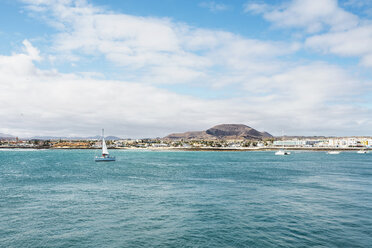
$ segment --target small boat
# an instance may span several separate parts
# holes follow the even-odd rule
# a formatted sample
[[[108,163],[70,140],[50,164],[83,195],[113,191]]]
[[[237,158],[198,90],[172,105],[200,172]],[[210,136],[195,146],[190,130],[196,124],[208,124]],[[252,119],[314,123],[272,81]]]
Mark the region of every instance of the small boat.
[[[96,156],[95,158],[95,162],[109,162],[116,161],[116,158],[110,156],[104,139],[104,129],[102,129],[102,156],[100,157]]]
[[[291,153],[285,150],[284,147],[284,142],[282,148],[283,149],[281,149],[276,152],[275,151],[275,155],[290,155]],[[282,142],[284,138],[283,132],[282,133]]]
[[[290,155],[290,152],[283,150],[279,150],[274,154],[277,155]]]
[[[359,154],[365,154],[369,152],[365,150],[364,150],[360,150],[356,152]]]
[[[336,154],[340,154],[340,151],[328,151],[327,154],[336,155]]]

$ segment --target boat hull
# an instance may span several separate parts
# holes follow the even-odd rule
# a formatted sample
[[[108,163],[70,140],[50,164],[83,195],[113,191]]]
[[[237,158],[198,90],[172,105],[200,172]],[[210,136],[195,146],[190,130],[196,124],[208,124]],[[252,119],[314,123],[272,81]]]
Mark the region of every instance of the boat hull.
[[[95,160],[95,162],[111,162],[116,161],[116,158],[114,157],[96,157]]]
[[[290,152],[281,150],[280,150],[276,152],[275,155],[290,155]]]
[[[359,151],[356,153],[361,154],[365,154],[369,152],[367,151],[361,150],[363,151]]]
[[[340,154],[340,151],[328,151],[327,154],[334,155]]]

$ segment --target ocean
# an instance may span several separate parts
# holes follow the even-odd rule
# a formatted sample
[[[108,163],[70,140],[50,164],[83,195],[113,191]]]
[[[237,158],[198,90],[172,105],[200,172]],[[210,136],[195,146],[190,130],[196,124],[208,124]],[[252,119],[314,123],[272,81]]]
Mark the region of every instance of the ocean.
[[[294,152],[289,156],[275,156],[273,152],[205,152],[112,150],[111,154],[118,160],[110,163],[94,163],[94,156],[100,152],[93,150],[0,150],[0,247],[372,247],[372,154],[357,154],[353,152],[344,152],[338,155],[329,155],[324,152]]]

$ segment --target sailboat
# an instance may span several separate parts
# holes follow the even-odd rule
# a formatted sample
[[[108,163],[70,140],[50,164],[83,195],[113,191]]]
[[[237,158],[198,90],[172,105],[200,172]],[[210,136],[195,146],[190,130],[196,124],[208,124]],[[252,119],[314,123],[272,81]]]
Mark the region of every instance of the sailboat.
[[[111,157],[109,154],[104,138],[104,129],[102,129],[102,156],[100,157],[96,156],[95,158],[95,162],[107,162],[116,161],[115,157]]]

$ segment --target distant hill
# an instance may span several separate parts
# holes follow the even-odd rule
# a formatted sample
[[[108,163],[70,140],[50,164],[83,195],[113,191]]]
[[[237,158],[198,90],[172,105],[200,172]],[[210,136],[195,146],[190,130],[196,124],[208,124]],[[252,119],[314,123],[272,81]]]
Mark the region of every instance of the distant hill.
[[[260,132],[255,129],[245,125],[241,124],[222,124],[213,127],[204,131],[197,131],[181,133],[173,133],[163,138],[166,139],[172,139],[176,140],[185,139],[204,139],[208,140],[217,139],[254,139],[261,140],[265,138],[273,137],[272,135],[266,132]]]
[[[3,139],[15,139],[15,136],[8,134],[0,133],[0,140]]]
[[[102,138],[101,136],[97,135],[98,136],[86,137],[67,137],[49,136],[35,136],[28,139],[30,140],[34,139],[35,140],[98,140]],[[117,140],[121,139],[121,138],[114,136],[107,136],[106,135],[105,140]]]

